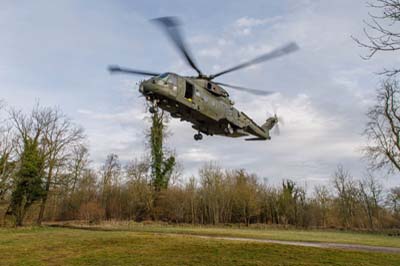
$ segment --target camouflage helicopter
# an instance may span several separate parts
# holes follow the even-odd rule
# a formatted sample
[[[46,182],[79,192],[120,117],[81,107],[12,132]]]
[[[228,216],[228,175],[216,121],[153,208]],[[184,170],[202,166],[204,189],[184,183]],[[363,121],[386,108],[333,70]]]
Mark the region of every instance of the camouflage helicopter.
[[[172,72],[160,73],[124,68],[114,65],[109,67],[110,73],[122,73],[148,76],[152,77],[140,83],[139,90],[150,103],[149,111],[154,114],[158,107],[168,112],[174,118],[178,118],[182,121],[188,121],[197,132],[194,136],[195,141],[203,139],[202,133],[208,135],[220,135],[230,137],[253,136],[244,140],[270,140],[270,130],[278,124],[279,120],[276,114],[268,118],[265,123],[260,126],[244,113],[236,109],[228,93],[222,86],[258,95],[267,95],[274,92],[246,88],[213,81],[219,76],[293,52],[298,49],[297,44],[293,42],[251,60],[211,75],[205,75],[197,66],[186,45],[179,28],[179,20],[174,17],[163,17],[151,20],[160,26],[165,32],[189,65],[197,72],[198,76],[181,76]]]

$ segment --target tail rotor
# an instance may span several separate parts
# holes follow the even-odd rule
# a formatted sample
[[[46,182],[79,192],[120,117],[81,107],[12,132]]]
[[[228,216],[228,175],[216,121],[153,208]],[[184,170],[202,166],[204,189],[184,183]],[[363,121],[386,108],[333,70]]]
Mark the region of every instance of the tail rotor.
[[[269,113],[271,112],[267,112],[267,116],[271,117],[272,118],[274,123],[273,128],[273,134],[277,136],[279,136],[281,133],[280,125],[284,125],[284,121],[283,117],[278,115],[278,109],[276,105],[275,105],[272,106],[273,112],[273,114]]]

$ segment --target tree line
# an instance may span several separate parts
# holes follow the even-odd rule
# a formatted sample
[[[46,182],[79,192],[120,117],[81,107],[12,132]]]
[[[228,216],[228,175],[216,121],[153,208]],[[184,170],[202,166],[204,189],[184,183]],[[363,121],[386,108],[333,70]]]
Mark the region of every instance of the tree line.
[[[308,188],[289,179],[285,180],[280,185],[271,185],[243,169],[225,170],[213,163],[207,163],[199,171],[198,176],[185,179],[175,170],[175,157],[164,148],[166,120],[162,111],[157,110],[151,117],[151,125],[147,135],[148,145],[148,156],[122,164],[116,154],[109,154],[100,168],[96,169],[91,165],[83,129],[72,122],[57,108],[50,108],[37,105],[29,114],[10,108],[3,113],[0,140],[0,209],[2,213],[3,224],[22,225],[24,221],[40,224],[45,221],[85,220],[94,223],[103,220],[128,220],[141,221],[150,220],[174,223],[209,224],[224,224],[239,223],[247,225],[254,223],[273,224],[285,226],[329,228],[351,228],[374,229],[395,228],[400,226],[400,187],[393,188],[389,191],[384,191],[380,180],[369,174],[359,180],[355,178],[340,165],[333,174],[329,184]]]

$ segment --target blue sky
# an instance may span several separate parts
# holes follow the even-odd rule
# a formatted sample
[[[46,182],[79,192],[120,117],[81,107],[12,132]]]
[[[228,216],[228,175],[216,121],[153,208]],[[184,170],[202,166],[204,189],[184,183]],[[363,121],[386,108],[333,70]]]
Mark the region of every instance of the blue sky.
[[[218,81],[279,92],[271,96],[261,97],[232,91],[231,95],[238,107],[262,124],[267,114],[275,105],[286,122],[281,135],[265,143],[249,143],[239,139],[207,137],[201,142],[193,142],[193,132],[189,124],[172,120],[169,127],[172,134],[167,145],[176,152],[185,176],[197,173],[197,169],[208,161],[215,161],[223,167],[248,169],[273,183],[279,182],[284,178],[291,178],[303,184],[327,183],[337,165],[342,164],[356,176],[363,176],[366,165],[361,159],[359,150],[366,141],[361,135],[365,121],[365,112],[373,102],[375,89],[382,78],[373,74],[400,61],[392,54],[378,55],[367,62],[359,57],[366,53],[351,40],[352,35],[362,38],[363,20],[368,18],[368,10],[364,0],[347,1],[299,0],[269,1],[90,1],[58,0],[16,1],[3,0],[0,9],[0,29],[1,33],[0,52],[0,97],[10,105],[25,109],[31,108],[38,99],[43,105],[58,106],[69,116],[85,128],[94,165],[101,163],[109,152],[117,153],[125,161],[142,156],[145,150],[143,135],[147,125],[144,101],[139,95],[136,84],[142,77],[109,75],[106,70],[109,63],[153,71],[170,71],[190,75],[194,74],[160,31],[148,19],[169,15],[179,16],[184,23],[184,33],[202,70],[207,73],[212,73],[261,54],[290,41],[296,41],[302,49],[297,53],[222,77]],[[399,184],[398,177],[386,177],[385,184]]]

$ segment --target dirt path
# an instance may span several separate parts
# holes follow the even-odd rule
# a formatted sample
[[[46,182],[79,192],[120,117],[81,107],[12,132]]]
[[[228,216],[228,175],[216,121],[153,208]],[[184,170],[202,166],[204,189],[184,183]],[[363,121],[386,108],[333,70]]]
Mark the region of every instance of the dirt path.
[[[393,253],[400,254],[400,248],[392,247],[375,246],[355,244],[334,243],[330,242],[320,242],[298,241],[279,240],[238,237],[215,236],[207,235],[190,234],[174,233],[158,233],[160,232],[152,234],[158,235],[181,236],[198,238],[207,239],[226,240],[231,241],[239,241],[252,242],[276,244],[297,246],[308,247],[325,248],[329,248],[345,250],[359,251],[370,252]],[[84,226],[77,226],[61,224],[47,224],[47,226],[54,227],[59,227],[72,229],[76,229],[98,231],[125,231],[111,228],[107,228]],[[153,232],[149,232],[141,231],[141,233],[151,233]],[[134,231],[127,231],[130,232],[136,232]]]
[[[313,242],[291,241],[278,240],[264,239],[248,238],[240,237],[230,237],[210,236],[194,235],[188,234],[183,236],[202,238],[203,239],[216,239],[220,240],[241,241],[252,242],[267,243],[287,245],[300,246],[306,247],[327,248],[332,248],[337,249],[359,251],[374,252],[391,253],[395,253],[400,254],[400,248],[390,247],[375,246],[352,244],[335,243],[323,242]],[[168,234],[171,235],[183,235],[181,234]]]

